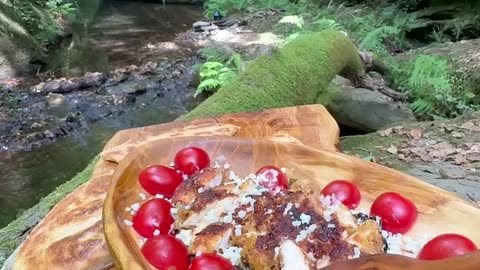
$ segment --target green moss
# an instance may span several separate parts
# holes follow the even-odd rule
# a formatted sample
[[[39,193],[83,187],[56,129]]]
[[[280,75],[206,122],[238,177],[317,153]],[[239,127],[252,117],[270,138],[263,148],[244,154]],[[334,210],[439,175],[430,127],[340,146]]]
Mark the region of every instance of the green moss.
[[[390,147],[390,145],[394,145],[398,146],[404,139],[399,135],[394,135],[387,137],[381,137],[377,132],[364,135],[348,136],[340,138],[340,147],[343,153],[354,156],[367,159],[372,159],[378,163],[401,171],[407,171],[410,166],[408,163],[398,159],[396,155],[393,155],[386,151],[380,149],[386,149]]]
[[[252,111],[273,108],[312,104],[318,100],[322,100],[321,96],[328,92],[325,89],[335,76],[339,73],[349,78],[357,79],[363,76],[363,67],[355,46],[343,33],[332,30],[327,30],[307,35],[301,36],[270,55],[258,58],[249,64],[246,69],[233,80],[222,87],[214,94],[189,113],[180,117],[181,120],[218,115],[228,113]]]
[[[20,217],[15,220],[5,227],[0,230],[0,265],[2,265],[7,258],[24,239],[29,231],[33,227],[49,212],[51,208],[68,194],[74,190],[79,186],[89,180],[92,174],[95,165],[99,159],[99,156],[96,156],[83,171],[67,182],[57,188],[47,196],[42,199],[38,204],[22,213]]]

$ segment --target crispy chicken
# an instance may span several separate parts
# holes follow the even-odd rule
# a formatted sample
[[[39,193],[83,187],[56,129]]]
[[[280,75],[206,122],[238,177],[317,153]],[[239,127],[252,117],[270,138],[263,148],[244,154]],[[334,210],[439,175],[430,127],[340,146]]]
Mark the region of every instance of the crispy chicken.
[[[273,193],[262,187],[254,175],[242,179],[230,171],[212,168],[203,171],[183,182],[175,192],[172,201],[178,210],[175,226],[177,237],[183,240],[192,255],[202,252],[217,252],[228,258],[239,267],[255,270],[273,269],[296,270],[304,270],[319,269],[333,262],[346,260],[363,255],[383,253],[384,241],[380,233],[381,229],[376,221],[358,219],[345,207],[333,198],[327,197],[308,191],[284,191]]]

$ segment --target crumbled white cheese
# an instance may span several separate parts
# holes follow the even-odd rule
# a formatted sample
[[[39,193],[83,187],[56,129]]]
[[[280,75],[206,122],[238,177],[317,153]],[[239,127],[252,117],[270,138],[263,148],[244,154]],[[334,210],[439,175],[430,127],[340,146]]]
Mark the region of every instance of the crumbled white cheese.
[[[172,215],[176,215],[178,213],[178,209],[176,208],[171,208],[170,211]]]
[[[132,210],[131,212],[130,210],[130,213],[132,216],[136,214],[136,212]]]
[[[246,211],[242,210],[238,212],[238,215],[240,218],[244,218],[246,215]]]
[[[154,220],[152,223],[154,227],[159,227],[159,224],[157,220]]]
[[[292,204],[291,203],[287,203],[287,204],[283,213],[283,215],[286,215],[291,208],[292,208]]]
[[[286,168],[283,167],[279,170],[281,170],[281,172],[285,174],[287,172]]]
[[[307,215],[303,213],[300,216],[301,222],[305,224],[309,224],[311,220],[311,216],[309,215]]]
[[[231,167],[231,165],[227,163],[224,164],[224,169],[227,170]]]
[[[171,162],[170,165],[170,167],[174,167],[175,165],[175,163]]]
[[[205,188],[201,187],[199,188],[198,189],[198,193],[201,193],[205,190],[203,189]]]
[[[238,265],[240,262],[241,258],[241,254],[242,248],[233,246],[231,246],[224,250],[222,255],[226,258],[230,260],[233,265]]]
[[[241,226],[242,225],[235,225],[235,236],[240,236],[242,231]]]
[[[269,209],[264,213],[268,215],[268,214],[272,214],[273,212],[273,210],[272,209]]]
[[[160,194],[157,194],[156,193],[155,198],[159,199],[163,199],[164,197],[164,196]]]
[[[334,228],[337,226],[335,224],[331,223],[330,223],[326,226],[329,228]]]
[[[153,233],[154,236],[158,236],[160,233],[160,232],[157,228]]]
[[[128,212],[132,211],[131,210],[131,208],[130,207],[126,207],[125,211],[126,210]]]
[[[131,226],[134,224],[130,221],[125,219],[124,222],[127,226]]]
[[[278,257],[280,249],[279,247],[275,247],[274,250],[275,258]]]
[[[188,176],[186,175],[182,175],[182,178],[184,181],[188,179]]]
[[[359,258],[361,254],[361,252],[359,248],[358,247],[354,247],[354,253],[353,258],[356,259],[354,258]]]
[[[134,210],[132,211],[136,211],[134,212],[138,211],[139,207],[140,209],[140,204],[139,203],[135,203],[130,206],[130,208]]]
[[[226,223],[231,223],[233,220],[233,218],[230,212],[229,214],[225,215],[223,220],[225,224]]]
[[[307,238],[309,234],[313,232],[317,227],[317,225],[315,224],[313,224],[311,225],[305,229],[301,231],[300,232],[298,236],[297,236],[295,240],[297,243],[301,241],[302,241]]]
[[[300,226],[302,223],[303,222],[299,221],[296,220],[292,222],[292,225],[296,227]]]
[[[294,204],[296,208],[299,208],[300,204],[298,203],[296,203]]]
[[[190,230],[180,230],[178,234],[176,236],[178,239],[182,241],[185,245],[189,246],[191,244],[192,240],[192,234]]]

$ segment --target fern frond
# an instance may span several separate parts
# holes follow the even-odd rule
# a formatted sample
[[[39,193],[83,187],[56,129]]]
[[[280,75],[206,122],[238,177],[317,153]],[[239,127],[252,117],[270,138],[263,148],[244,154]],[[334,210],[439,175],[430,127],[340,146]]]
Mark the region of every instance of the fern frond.
[[[281,24],[292,24],[298,27],[299,28],[303,28],[304,22],[305,24],[303,17],[296,15],[292,15],[288,16],[284,16],[279,22]]]

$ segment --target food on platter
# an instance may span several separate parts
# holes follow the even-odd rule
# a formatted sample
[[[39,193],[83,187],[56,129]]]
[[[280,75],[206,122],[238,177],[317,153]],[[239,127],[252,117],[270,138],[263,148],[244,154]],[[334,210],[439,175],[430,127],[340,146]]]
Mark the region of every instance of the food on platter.
[[[150,195],[140,194],[142,200],[126,208],[133,216],[124,223],[131,226],[139,236],[139,249],[150,264],[159,269],[193,270],[256,269],[283,269],[287,270],[318,269],[333,263],[372,254],[389,253],[401,254],[422,259],[437,259],[462,254],[477,248],[461,236],[450,236],[438,239],[427,236],[423,239],[412,239],[403,235],[413,228],[417,220],[417,209],[412,201],[398,193],[386,191],[375,199],[370,208],[370,212],[356,210],[362,198],[361,192],[352,181],[341,179],[333,181],[318,190],[294,189],[295,180],[289,176],[293,169],[282,168],[269,164],[257,169],[255,173],[242,177],[236,174],[225,159],[221,157],[212,158],[202,148],[188,147],[179,151],[170,165],[155,165],[145,168],[139,175],[139,184]],[[438,247],[447,248],[450,243],[456,246],[454,251],[439,253]]]

